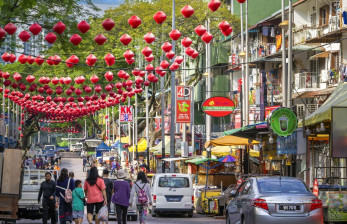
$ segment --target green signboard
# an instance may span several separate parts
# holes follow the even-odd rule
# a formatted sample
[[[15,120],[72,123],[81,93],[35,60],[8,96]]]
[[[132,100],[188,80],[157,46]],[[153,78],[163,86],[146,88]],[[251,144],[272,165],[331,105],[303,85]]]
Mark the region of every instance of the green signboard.
[[[279,107],[281,108],[276,109],[271,113],[270,118],[269,120],[268,118],[268,125],[269,129],[273,131],[273,133],[279,136],[285,137],[291,135],[297,128],[297,124],[298,122],[296,114],[291,110],[287,108]]]

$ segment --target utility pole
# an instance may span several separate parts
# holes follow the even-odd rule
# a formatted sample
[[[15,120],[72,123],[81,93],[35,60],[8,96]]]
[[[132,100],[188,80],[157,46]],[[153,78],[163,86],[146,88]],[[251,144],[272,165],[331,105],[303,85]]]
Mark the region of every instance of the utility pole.
[[[211,72],[210,53],[210,43],[206,44],[206,71],[208,75],[207,77],[206,84],[206,99],[210,98],[211,96]],[[210,141],[211,139],[211,116],[206,114],[206,142]],[[206,26],[207,32],[210,32],[210,23],[209,18],[206,22]]]
[[[289,15],[288,40],[288,75],[287,88],[288,86],[287,93],[287,104],[286,106],[291,109],[292,109],[292,104],[291,100],[292,98],[292,77],[293,59],[292,50],[293,42],[292,27],[293,19],[292,4],[292,0],[289,0]]]
[[[5,115],[5,99],[4,94],[2,94],[3,98],[2,96],[2,109],[3,119],[2,117],[3,121],[3,125],[2,130],[3,128],[2,133],[3,133],[2,135],[3,139],[2,140],[4,150],[5,148],[5,134],[6,130]],[[5,88],[4,83],[3,85],[3,91]]]
[[[249,59],[249,44],[248,23],[248,1],[246,1],[245,4],[246,4],[245,17],[246,17],[245,22],[246,41],[246,57],[245,64],[246,68],[245,73],[245,95],[244,99],[245,105],[245,126],[248,125],[249,125],[249,89],[250,91],[249,84],[249,63],[248,65]]]
[[[282,28],[282,107],[287,107],[287,87],[286,72],[286,55],[285,30],[286,29]],[[285,0],[282,0],[282,22],[285,21]]]
[[[148,169],[150,164],[149,161],[149,112],[148,110],[149,104],[148,100],[149,102],[148,91],[148,86],[145,87],[146,97],[146,137],[147,145],[146,154]],[[147,74],[148,76],[147,72],[148,73],[146,70],[145,80],[147,80]]]
[[[175,108],[176,94],[175,87],[176,89],[175,80],[175,72],[171,70],[171,117],[170,136],[170,157],[173,158],[175,157],[175,129],[176,125],[175,120]],[[173,0],[172,3],[172,30],[176,29],[175,28],[175,0]],[[170,172],[173,173],[175,172],[175,162],[171,160],[170,168]],[[172,40],[172,50],[175,54],[175,42],[176,41]],[[172,62],[173,63],[174,62],[174,58],[173,57]]]
[[[240,94],[244,96],[242,97],[240,97],[241,105],[241,126],[242,128],[245,123],[244,121],[245,117],[245,109],[244,111],[245,106],[244,97],[245,99],[244,89],[246,88],[242,88]],[[244,37],[243,20],[243,4],[240,4],[240,12],[241,30],[241,52],[245,51],[244,50]],[[245,74],[244,65],[244,61],[243,57],[239,57],[241,58],[241,65],[242,83],[242,87],[246,86],[245,85]]]

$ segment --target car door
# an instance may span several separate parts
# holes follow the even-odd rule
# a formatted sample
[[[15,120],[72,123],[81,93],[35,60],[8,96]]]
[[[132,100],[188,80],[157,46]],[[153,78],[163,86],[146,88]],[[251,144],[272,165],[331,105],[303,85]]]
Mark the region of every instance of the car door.
[[[241,213],[240,215],[241,207],[241,199],[242,191],[245,185],[245,181],[244,183],[242,183],[238,189],[237,189],[235,197],[229,202],[228,209],[228,214],[230,222],[231,223],[239,223],[241,219]]]
[[[246,219],[246,223],[250,223],[249,221],[249,217],[252,204],[253,193],[252,184],[252,180],[250,180],[246,182],[242,190],[241,196],[240,197],[241,207],[240,214]]]

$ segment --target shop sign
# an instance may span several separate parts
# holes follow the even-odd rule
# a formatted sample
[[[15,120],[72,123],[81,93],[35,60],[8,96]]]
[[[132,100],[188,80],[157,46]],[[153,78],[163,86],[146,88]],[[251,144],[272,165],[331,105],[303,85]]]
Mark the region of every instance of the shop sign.
[[[177,100],[176,103],[177,103],[176,107],[177,109],[176,118],[176,122],[179,123],[190,123],[191,119],[191,101],[189,100]]]
[[[269,129],[271,129],[273,133],[279,136],[285,137],[291,135],[297,128],[297,124],[298,122],[296,114],[291,110],[287,108],[280,107],[280,108],[274,110],[271,114],[269,119],[268,120],[268,125]]]
[[[221,117],[226,116],[232,113],[233,113],[235,106],[234,102],[228,98],[224,97],[213,97],[208,99],[203,102],[202,107],[203,112],[213,117]]]
[[[132,122],[133,120],[133,110],[132,106],[120,106],[120,122]]]

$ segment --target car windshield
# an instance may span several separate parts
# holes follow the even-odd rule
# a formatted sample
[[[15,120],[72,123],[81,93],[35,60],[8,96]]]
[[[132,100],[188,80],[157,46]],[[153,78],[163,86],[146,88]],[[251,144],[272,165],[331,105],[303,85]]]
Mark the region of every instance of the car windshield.
[[[54,146],[46,146],[45,149],[48,150],[54,150]]]
[[[297,194],[302,194],[309,193],[309,191],[302,181],[292,181],[280,180],[270,181],[266,180],[268,181],[258,181],[258,188],[260,193],[278,193]]]
[[[176,188],[188,188],[189,186],[189,179],[185,177],[160,177],[159,180],[159,187]]]

